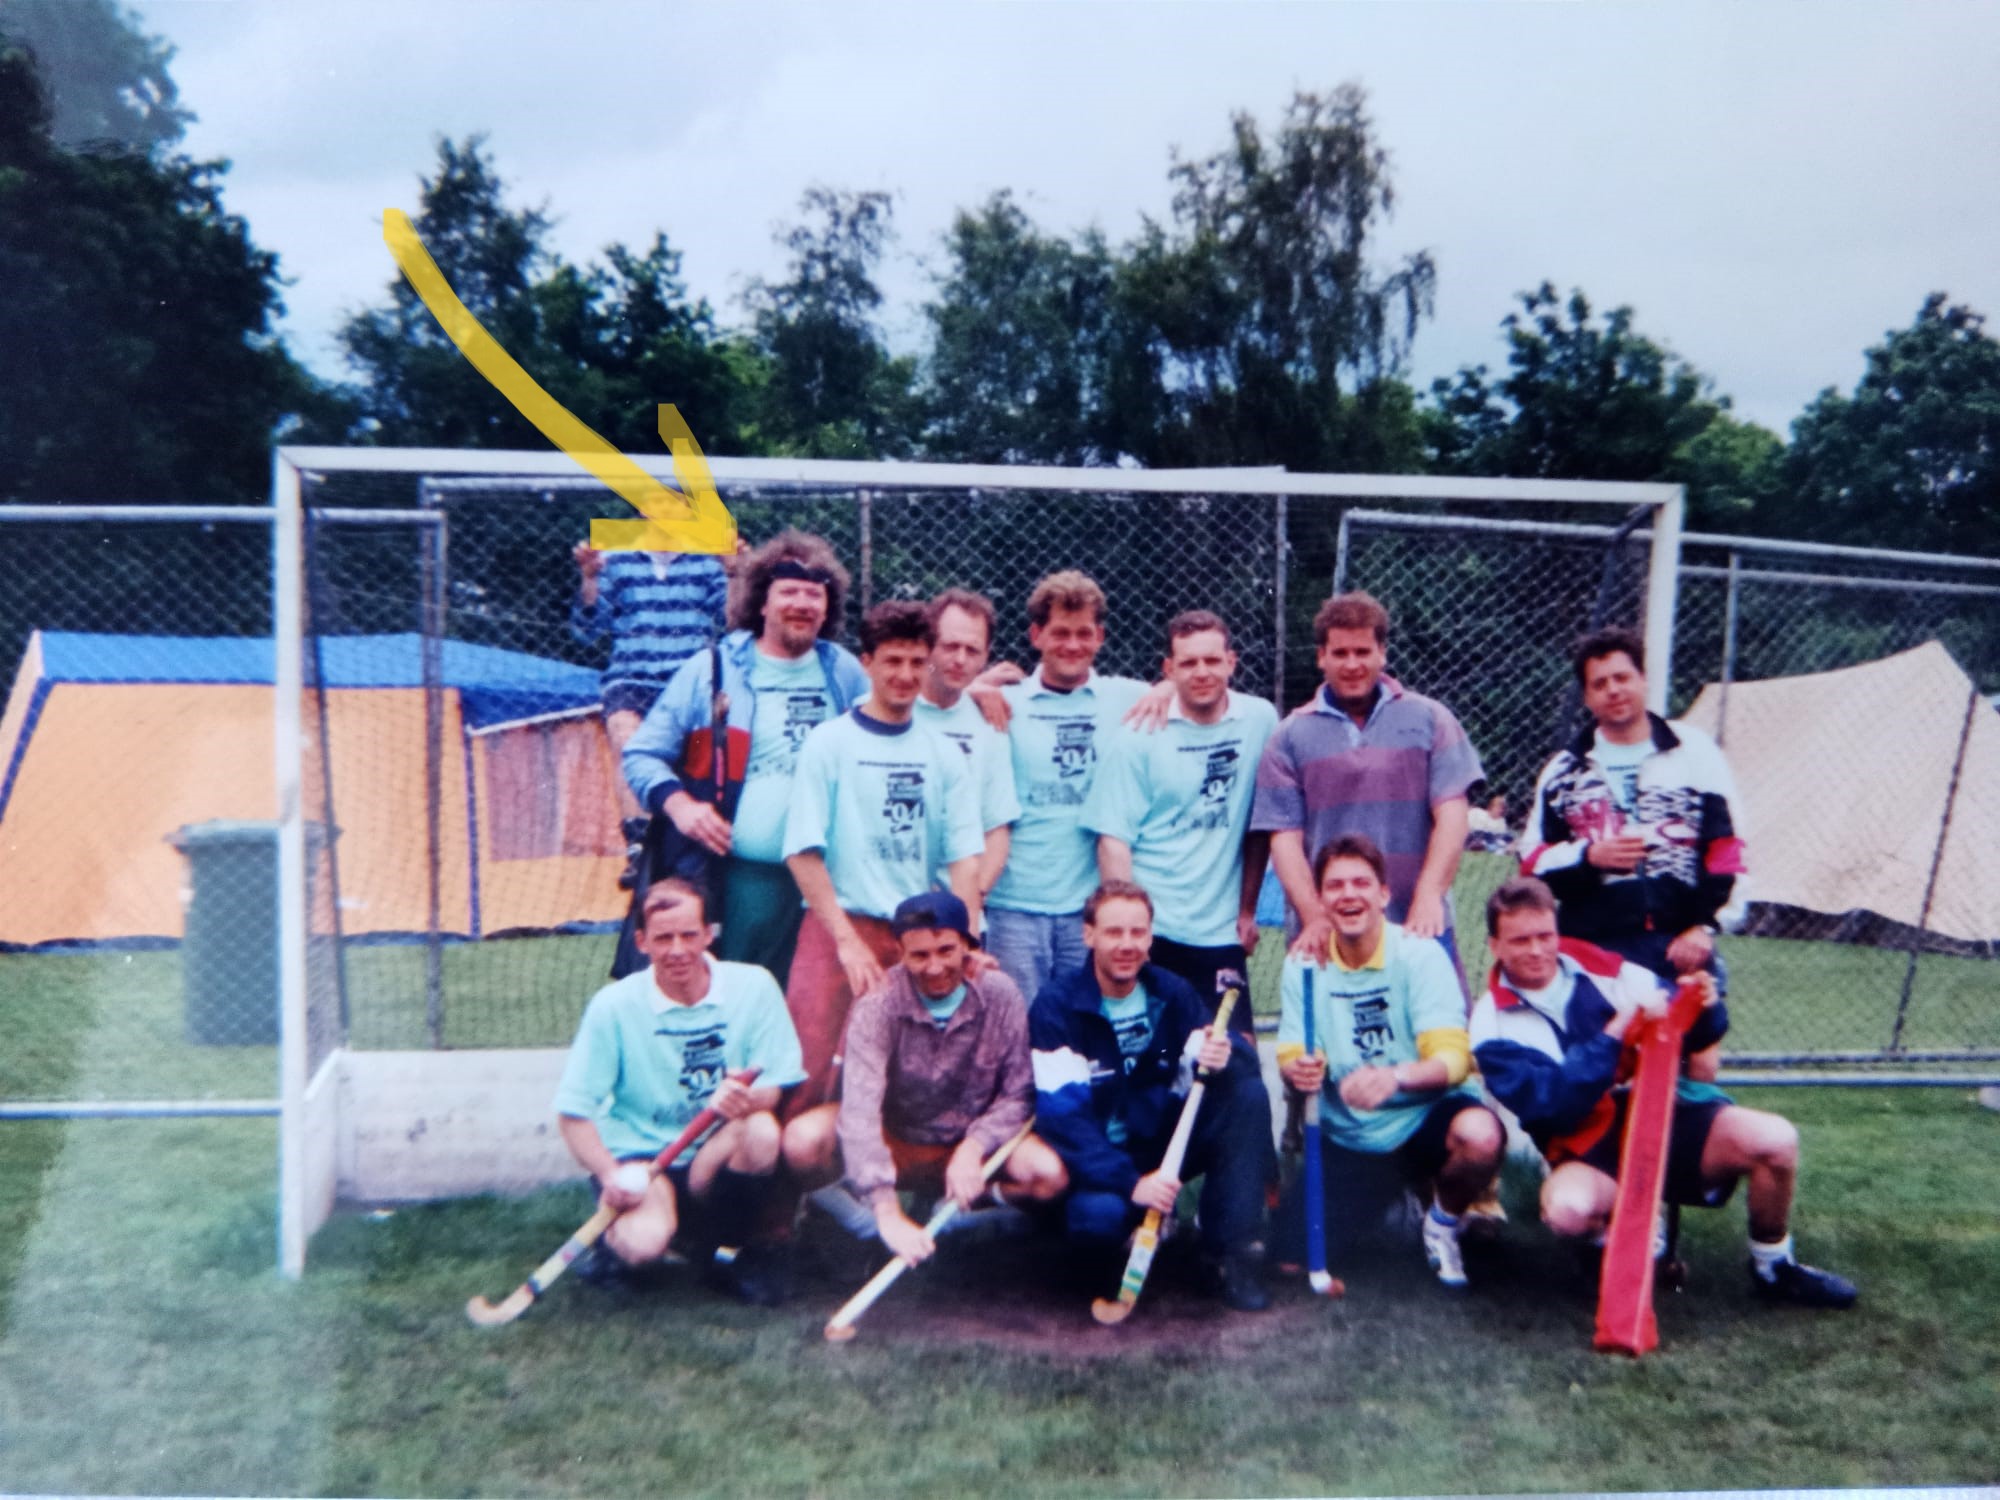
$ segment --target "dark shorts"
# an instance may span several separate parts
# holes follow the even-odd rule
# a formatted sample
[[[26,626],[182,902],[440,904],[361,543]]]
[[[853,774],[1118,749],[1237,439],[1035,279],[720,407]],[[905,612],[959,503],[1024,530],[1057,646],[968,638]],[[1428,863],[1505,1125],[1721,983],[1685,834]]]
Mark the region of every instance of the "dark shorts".
[[[668,1179],[673,1189],[676,1210],[682,1210],[693,1201],[690,1191],[688,1179],[692,1163],[691,1158],[687,1166],[669,1167],[661,1174]],[[618,1158],[621,1166],[631,1162],[650,1163],[653,1158],[649,1155],[638,1155]],[[591,1174],[589,1181],[594,1194],[602,1194],[604,1183],[597,1177]]]
[[[1718,1206],[1727,1202],[1736,1187],[1733,1177],[1717,1185],[1703,1182],[1700,1166],[1706,1143],[1719,1112],[1728,1106],[1726,1100],[1676,1101],[1670,1126],[1668,1160],[1663,1197],[1670,1203],[1692,1206]],[[1602,1138],[1580,1159],[1616,1179],[1625,1129],[1630,1095],[1621,1093],[1616,1100],[1614,1122]]]
[[[1447,1137],[1453,1121],[1465,1110],[1487,1108],[1479,1099],[1463,1093],[1452,1093],[1440,1098],[1429,1107],[1415,1132],[1387,1156],[1411,1186],[1427,1189],[1445,1164],[1448,1154]],[[1353,1151],[1327,1140],[1323,1148],[1329,1172],[1339,1172],[1339,1163],[1382,1160],[1378,1154]]]
[[[1231,1016],[1230,1029],[1247,1036],[1254,1036],[1254,1018],[1249,991],[1247,955],[1241,945],[1195,946],[1155,937],[1150,955],[1151,961],[1188,982],[1202,999],[1212,1017],[1226,988],[1237,987],[1239,996]]]
[[[633,682],[618,682],[605,685],[600,693],[604,714],[623,711],[635,713],[644,718],[665,688],[663,684],[648,684]]]

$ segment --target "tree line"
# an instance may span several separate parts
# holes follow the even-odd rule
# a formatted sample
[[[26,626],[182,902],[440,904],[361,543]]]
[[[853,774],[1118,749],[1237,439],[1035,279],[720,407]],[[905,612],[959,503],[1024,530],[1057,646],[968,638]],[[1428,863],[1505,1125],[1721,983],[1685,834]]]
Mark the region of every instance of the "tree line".
[[[1168,467],[1278,464],[1296,470],[1679,481],[1700,528],[2000,554],[2000,347],[1977,312],[1936,291],[1871,349],[1853,390],[1823,389],[1792,423],[1789,440],[1736,416],[1710,376],[1638,325],[1635,313],[1547,283],[1523,290],[1500,323],[1501,357],[1416,389],[1406,373],[1442,269],[1425,252],[1385,259],[1379,245],[1396,203],[1390,158],[1358,84],[1296,94],[1269,124],[1240,112],[1212,152],[1170,158],[1171,206],[1124,241],[1043,226],[1007,191],[957,213],[938,246],[917,349],[898,352],[885,335],[880,269],[897,242],[893,196],[812,186],[778,234],[783,271],[748,286],[730,318],[688,290],[669,234],[577,264],[552,248],[550,208],[515,203],[483,138],[441,139],[418,196],[417,230],[462,299],[550,393],[623,448],[654,450],[656,403],[673,400],[711,453]],[[272,440],[539,449],[544,442],[462,359],[400,279],[338,330],[347,376],[324,380],[302,366],[274,331],[284,292],[278,263],[223,204],[224,163],[191,161],[179,148],[190,115],[170,78],[171,49],[110,0],[14,0],[0,16],[0,311],[0,500],[258,500],[265,491]]]

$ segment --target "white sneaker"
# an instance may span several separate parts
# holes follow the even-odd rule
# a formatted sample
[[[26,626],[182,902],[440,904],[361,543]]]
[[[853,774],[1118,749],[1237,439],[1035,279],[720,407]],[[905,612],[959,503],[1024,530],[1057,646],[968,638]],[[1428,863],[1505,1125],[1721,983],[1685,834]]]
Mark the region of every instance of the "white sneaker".
[[[1441,1224],[1427,1212],[1423,1218],[1422,1237],[1426,1258],[1443,1286],[1455,1289],[1465,1288],[1469,1283],[1464,1270],[1458,1228]]]

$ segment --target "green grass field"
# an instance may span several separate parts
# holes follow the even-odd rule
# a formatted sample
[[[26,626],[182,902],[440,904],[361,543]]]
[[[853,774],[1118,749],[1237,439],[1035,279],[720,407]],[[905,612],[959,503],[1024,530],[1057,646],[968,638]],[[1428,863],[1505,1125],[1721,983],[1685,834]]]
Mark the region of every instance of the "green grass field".
[[[1410,1247],[1393,1245],[1347,1265],[1348,1298],[1317,1303],[1289,1285],[1270,1314],[1230,1317],[1177,1291],[1166,1257],[1131,1325],[1096,1329],[1080,1295],[1021,1288],[1033,1243],[960,1244],[891,1293],[850,1346],[825,1345],[819,1325],[871,1262],[806,1272],[794,1303],[770,1314],[719,1301],[676,1270],[653,1287],[612,1291],[566,1283],[510,1328],[476,1330],[460,1311],[469,1293],[503,1294],[589,1210],[580,1188],[339,1218],[320,1235],[306,1281],[287,1285],[271,1272],[274,1132],[268,1121],[92,1122],[0,1128],[0,1487],[11,1491],[556,1495],[1283,1494],[1942,1484],[2000,1480],[2000,1117],[1955,1092],[1787,1090],[1748,1097],[1798,1118],[1808,1141],[1799,1230],[1803,1250],[1862,1282],[1864,1302],[1843,1316],[1764,1310],[1744,1292],[1740,1208],[1688,1216],[1689,1291],[1661,1299],[1662,1351],[1637,1363],[1589,1352],[1593,1294],[1511,1191],[1516,1220],[1474,1264],[1475,1290],[1457,1301],[1432,1286]],[[1019,1337],[1023,1302],[1054,1336]]]
[[[401,1494],[1284,1494],[1932,1484],[2000,1482],[2000,1117],[1956,1090],[1770,1089],[1738,1096],[1797,1118],[1808,1143],[1798,1226],[1803,1253],[1861,1281],[1863,1305],[1841,1316],[1771,1312],[1744,1291],[1741,1206],[1688,1217],[1691,1289],[1661,1301],[1662,1352],[1636,1364],[1590,1353],[1593,1290],[1534,1220],[1531,1182],[1509,1178],[1513,1224],[1473,1263],[1474,1293],[1455,1302],[1432,1286],[1412,1246],[1389,1246],[1346,1267],[1350,1296],[1329,1305],[1287,1286],[1274,1313],[1232,1318],[1179,1290],[1168,1256],[1131,1326],[1096,1329],[1081,1290],[1051,1291],[1046,1246],[961,1244],[895,1289],[849,1347],[826,1346],[819,1325],[873,1266],[866,1251],[804,1265],[793,1305],[765,1314],[717,1300],[680,1271],[641,1291],[566,1284],[510,1329],[475,1330],[460,1310],[469,1294],[504,1295],[590,1211],[581,1188],[339,1217],[316,1239],[307,1280],[292,1286],[274,1275],[275,1128],[271,1121],[0,1122],[0,1491]],[[273,1048],[193,1048],[182,1039],[178,954],[0,955],[0,1098],[258,1097],[273,1092]],[[1825,945],[1730,939],[1737,1047],[1878,1046],[1894,1016],[1901,956]],[[606,960],[608,938],[492,942],[446,950],[446,1040],[453,1046],[563,1042]],[[425,1034],[422,951],[379,947],[349,954],[356,1043],[421,1047]],[[1926,958],[1908,1045],[2000,1043],[1991,965]],[[1484,962],[1474,916],[1488,869],[1473,864],[1460,899],[1469,968]],[[1252,988],[1267,1010],[1278,952],[1268,940]]]

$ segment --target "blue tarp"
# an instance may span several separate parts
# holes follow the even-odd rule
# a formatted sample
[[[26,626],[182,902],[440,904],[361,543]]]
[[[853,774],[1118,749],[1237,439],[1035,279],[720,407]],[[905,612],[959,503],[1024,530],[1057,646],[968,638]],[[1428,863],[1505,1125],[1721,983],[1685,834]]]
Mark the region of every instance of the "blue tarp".
[[[274,644],[267,638],[162,636],[43,632],[41,638],[45,682],[271,684],[274,679]],[[593,708],[599,701],[599,673],[592,669],[516,651],[447,640],[441,642],[441,685],[459,691],[465,723],[474,730],[534,716]],[[422,637],[414,633],[323,637],[308,644],[306,668],[310,682],[316,653],[328,688],[413,688],[422,686]]]

